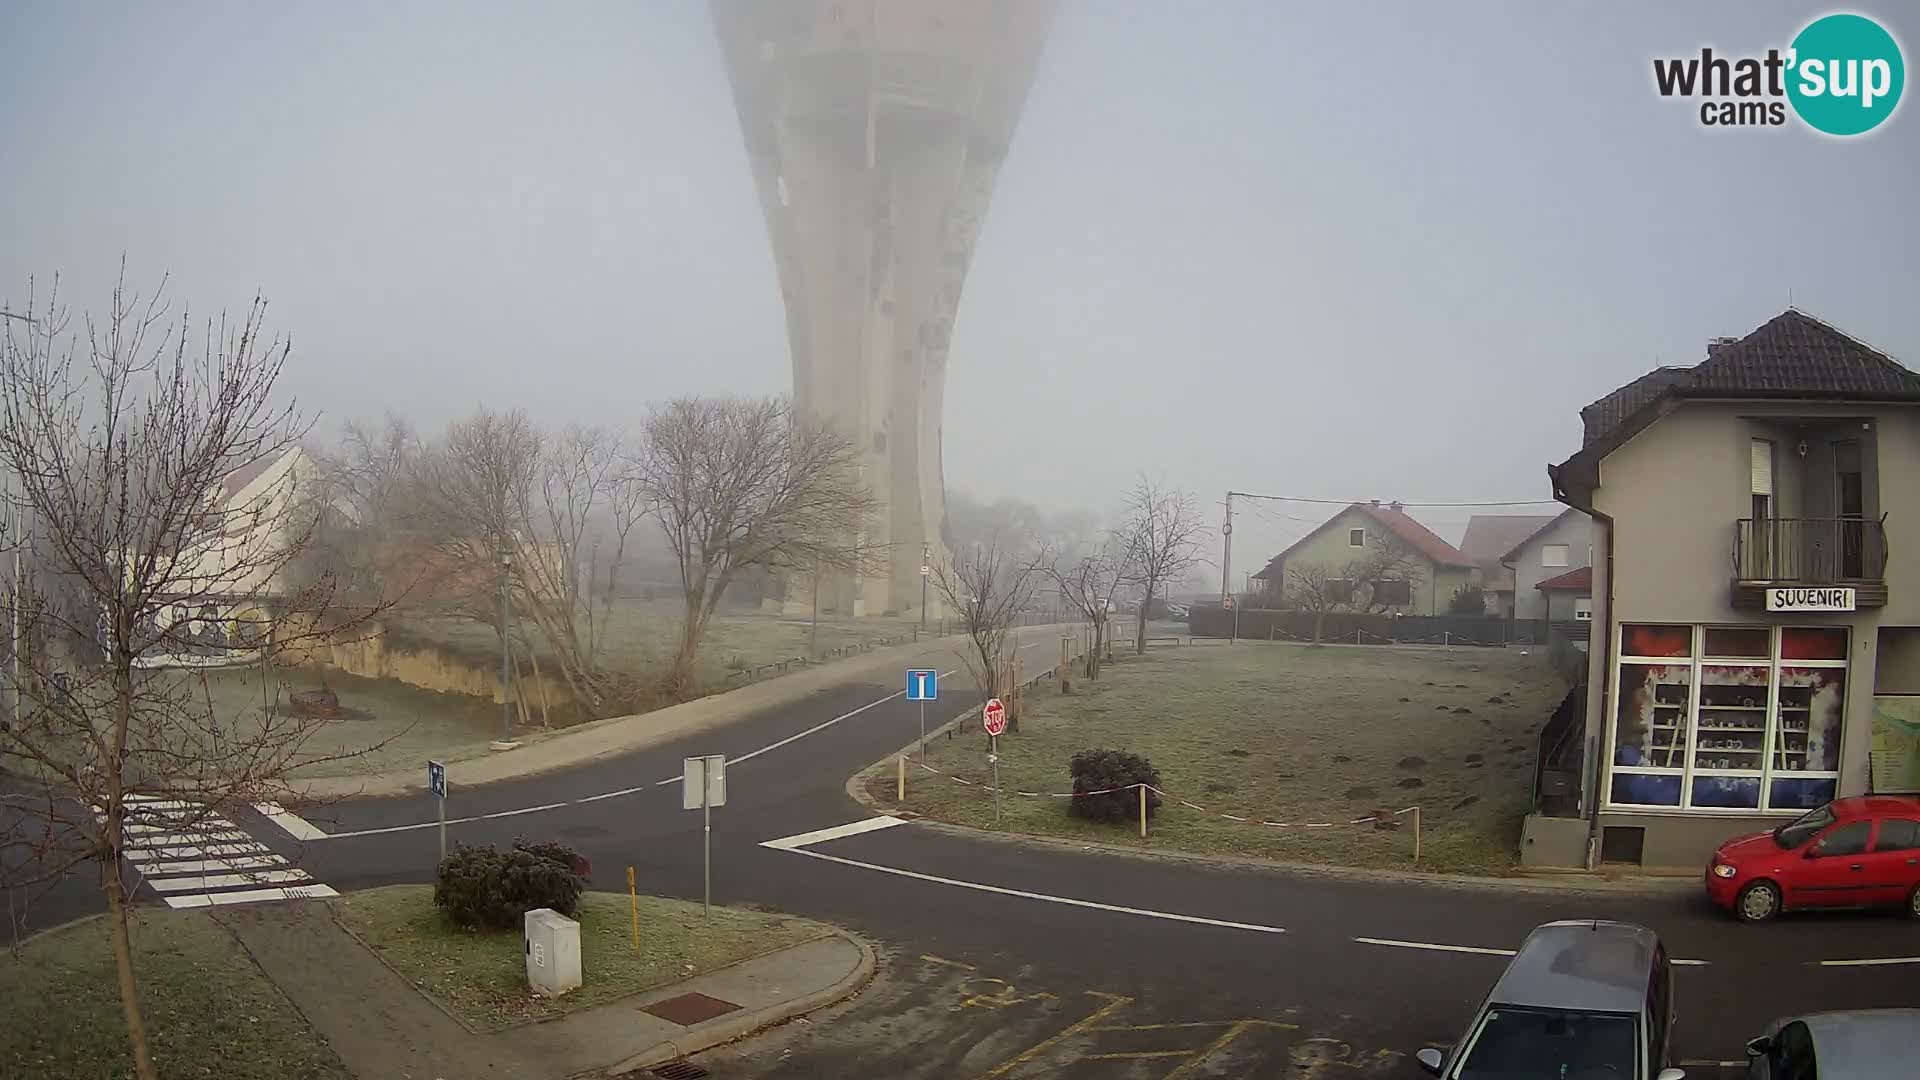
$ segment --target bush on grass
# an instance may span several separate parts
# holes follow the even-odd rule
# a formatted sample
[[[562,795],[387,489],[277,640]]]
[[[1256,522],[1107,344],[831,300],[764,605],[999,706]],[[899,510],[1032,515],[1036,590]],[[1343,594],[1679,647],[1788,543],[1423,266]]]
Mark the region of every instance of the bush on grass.
[[[457,925],[470,929],[508,930],[520,928],[526,911],[547,907],[570,917],[577,916],[579,900],[592,871],[586,858],[559,843],[515,841],[512,849],[502,852],[491,847],[459,847],[440,862],[436,874],[433,903]]]
[[[1096,822],[1120,822],[1137,821],[1140,795],[1133,785],[1146,784],[1156,789],[1161,783],[1157,771],[1145,757],[1119,750],[1093,750],[1076,753],[1069,762],[1075,796],[1068,801],[1068,814]],[[1147,812],[1150,819],[1156,812],[1161,800],[1157,792],[1150,789],[1147,793]]]

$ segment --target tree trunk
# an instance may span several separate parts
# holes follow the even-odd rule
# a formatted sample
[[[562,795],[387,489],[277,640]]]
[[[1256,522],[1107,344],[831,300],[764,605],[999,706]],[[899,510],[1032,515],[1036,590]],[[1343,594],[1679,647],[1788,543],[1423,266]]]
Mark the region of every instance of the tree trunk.
[[[1136,655],[1143,655],[1145,650],[1145,632],[1148,620],[1148,614],[1152,599],[1152,591],[1148,590],[1142,602],[1137,616],[1135,649]]]
[[[1317,646],[1322,643],[1322,632],[1324,616],[1324,612],[1316,611],[1314,615],[1313,644]]]
[[[117,816],[109,824],[112,855],[104,868],[106,875],[103,885],[109,910],[107,920],[123,1013],[136,1075],[140,1080],[158,1080],[158,1073],[152,1058],[137,990],[119,856],[120,842],[118,838],[119,820]]]
[[[689,610],[681,629],[680,639],[672,656],[665,676],[663,688],[669,697],[675,700],[683,700],[691,696],[695,687],[694,668],[704,620],[697,611]]]
[[[550,699],[538,662],[537,651],[529,648],[529,656],[534,678],[540,697],[542,724],[543,729],[550,730]]]
[[[531,730],[531,717],[525,692],[525,682],[518,657],[512,655],[512,676],[514,697],[520,722],[523,729]]]

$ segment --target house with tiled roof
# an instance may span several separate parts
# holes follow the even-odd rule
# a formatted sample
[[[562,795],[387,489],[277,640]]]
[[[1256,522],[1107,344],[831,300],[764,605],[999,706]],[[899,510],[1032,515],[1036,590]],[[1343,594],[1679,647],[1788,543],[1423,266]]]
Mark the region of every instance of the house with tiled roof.
[[[1555,520],[1553,515],[1477,515],[1470,517],[1458,550],[1477,567],[1487,613],[1511,619],[1516,617],[1515,572],[1503,562],[1503,558],[1518,544]]]
[[[1566,740],[1595,750],[1573,768],[1581,779],[1578,820],[1529,818],[1524,862],[1587,866],[1607,862],[1695,868],[1729,835],[1773,827],[1838,797],[1917,786],[1920,752],[1911,744],[1876,738],[1884,716],[1920,717],[1920,482],[1920,376],[1857,337],[1791,308],[1742,337],[1714,339],[1700,364],[1651,371],[1584,408],[1582,447],[1548,471],[1556,499],[1591,519],[1592,566],[1536,585],[1540,592],[1587,589],[1592,620],[1583,740]]]
[[[1282,609],[1303,607],[1298,591],[1310,579],[1316,588],[1324,581],[1329,593],[1323,600],[1336,610],[1430,616],[1446,611],[1456,591],[1477,588],[1475,563],[1453,546],[1406,513],[1402,504],[1373,501],[1349,505],[1270,560],[1253,578],[1259,582],[1263,605]]]
[[[1514,618],[1526,620],[1544,620],[1564,624],[1589,618],[1589,613],[1574,614],[1568,597],[1562,597],[1556,605],[1554,595],[1560,589],[1544,589],[1545,583],[1590,565],[1593,553],[1591,520],[1581,511],[1570,508],[1558,515],[1542,519],[1539,526],[1513,543],[1497,558],[1513,579]]]

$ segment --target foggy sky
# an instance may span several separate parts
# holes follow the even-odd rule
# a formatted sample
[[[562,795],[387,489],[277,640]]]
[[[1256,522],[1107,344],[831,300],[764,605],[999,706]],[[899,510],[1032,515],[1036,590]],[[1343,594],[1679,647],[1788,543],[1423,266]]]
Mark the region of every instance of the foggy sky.
[[[1100,510],[1142,470],[1197,491],[1211,508],[1227,488],[1343,499],[1546,499],[1543,465],[1578,448],[1578,407],[1658,363],[1696,363],[1710,336],[1745,333],[1792,303],[1919,367],[1920,123],[1912,104],[1866,140],[1828,141],[1800,128],[1704,130],[1691,107],[1653,94],[1651,57],[1781,47],[1822,5],[1745,3],[1600,5],[1171,3],[1065,0],[998,186],[955,326],[944,420],[949,487]],[[258,288],[296,345],[286,387],[327,420],[396,408],[432,429],[479,404],[524,407],[543,420],[619,421],[674,393],[788,390],[785,328],[766,235],[704,3],[78,4],[15,2],[0,9],[0,301],[19,304],[28,274],[62,273],[70,302],[99,307],[123,251],[136,286],[171,274],[170,296],[203,312],[241,306]],[[1269,504],[1241,518],[1235,578],[1326,516],[1321,506]],[[1920,21],[1908,8],[1865,5],[1905,41],[1911,68]],[[1452,540],[1471,511],[1414,511]]]

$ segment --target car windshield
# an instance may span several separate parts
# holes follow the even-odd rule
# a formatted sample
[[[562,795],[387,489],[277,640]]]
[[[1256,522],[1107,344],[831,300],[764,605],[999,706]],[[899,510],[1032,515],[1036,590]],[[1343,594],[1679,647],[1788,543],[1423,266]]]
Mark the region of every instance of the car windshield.
[[[1472,1041],[1462,1065],[1454,1075],[1461,1080],[1626,1080],[1636,1075],[1636,1021],[1632,1015],[1502,1006],[1493,1006]]]
[[[1836,820],[1829,807],[1821,807],[1806,814],[1795,821],[1776,830],[1773,837],[1782,849],[1789,850],[1799,847],[1809,841],[1820,831]]]

